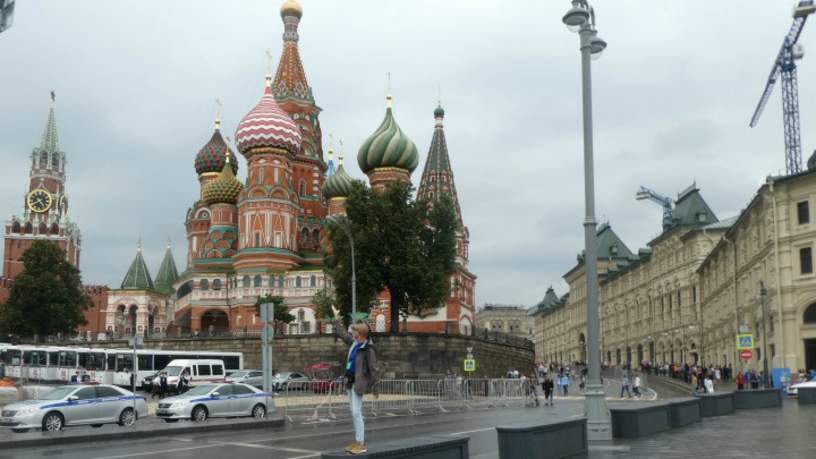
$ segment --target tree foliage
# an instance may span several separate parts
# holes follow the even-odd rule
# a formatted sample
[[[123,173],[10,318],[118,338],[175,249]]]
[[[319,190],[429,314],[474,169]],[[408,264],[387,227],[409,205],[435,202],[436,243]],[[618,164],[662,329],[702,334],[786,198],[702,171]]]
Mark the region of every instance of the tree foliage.
[[[400,316],[413,315],[424,316],[432,313],[446,301],[449,291],[448,278],[455,268],[455,243],[456,221],[452,200],[443,196],[431,206],[428,202],[412,200],[412,188],[398,183],[389,184],[383,191],[374,191],[360,183],[356,181],[346,202],[347,222],[354,239],[356,260],[357,298],[357,311],[366,312],[381,291],[388,291],[390,298],[390,329],[393,334],[398,330]],[[337,225],[329,225],[331,249],[326,255],[326,265],[335,282],[337,300],[343,315],[348,316],[351,309],[351,280],[350,249],[348,237]]]
[[[10,296],[6,303],[0,307],[0,333],[7,335],[16,335],[22,337],[44,337],[56,334],[73,334],[79,326],[87,323],[83,313],[90,305],[90,298],[83,292],[80,271],[67,261],[65,252],[55,243],[50,241],[36,241],[23,254],[23,270],[15,279],[12,285]]]
[[[259,296],[255,304],[256,308],[260,311],[261,304],[270,303],[274,304],[273,311],[274,316],[273,321],[273,327],[276,333],[284,333],[286,325],[292,322],[296,319],[295,316],[289,313],[288,308],[284,303],[283,298],[279,296],[267,295]]]

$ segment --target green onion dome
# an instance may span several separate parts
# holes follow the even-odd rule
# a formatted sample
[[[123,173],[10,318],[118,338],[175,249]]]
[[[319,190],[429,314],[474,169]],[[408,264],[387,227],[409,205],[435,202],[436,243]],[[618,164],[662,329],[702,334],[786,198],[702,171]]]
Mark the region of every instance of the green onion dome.
[[[342,164],[341,164],[337,170],[325,181],[322,187],[323,196],[328,199],[343,197],[343,198],[347,197],[351,192],[353,180],[346,172]]]
[[[203,191],[203,199],[208,206],[217,203],[232,204],[236,204],[239,196],[243,188],[242,184],[237,179],[234,174],[228,159],[222,170],[217,177],[206,184]]]
[[[211,139],[201,148],[196,156],[194,164],[197,174],[217,174],[223,169],[227,156],[229,156],[233,173],[237,173],[238,169],[238,163],[234,154],[225,141],[220,132],[220,120],[216,119],[215,128]]]
[[[387,108],[385,117],[378,129],[364,141],[358,152],[358,163],[361,170],[367,174],[375,169],[388,167],[405,169],[411,172],[418,166],[419,158],[416,146],[402,131],[394,119],[391,106],[392,99],[390,94],[387,98]]]

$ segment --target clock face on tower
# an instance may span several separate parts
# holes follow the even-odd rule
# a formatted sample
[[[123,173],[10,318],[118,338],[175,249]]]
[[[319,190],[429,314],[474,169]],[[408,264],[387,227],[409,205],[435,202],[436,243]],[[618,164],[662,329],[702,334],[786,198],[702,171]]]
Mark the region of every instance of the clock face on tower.
[[[39,188],[31,191],[27,197],[27,204],[30,210],[40,213],[45,212],[51,207],[53,199],[50,193],[47,190]]]

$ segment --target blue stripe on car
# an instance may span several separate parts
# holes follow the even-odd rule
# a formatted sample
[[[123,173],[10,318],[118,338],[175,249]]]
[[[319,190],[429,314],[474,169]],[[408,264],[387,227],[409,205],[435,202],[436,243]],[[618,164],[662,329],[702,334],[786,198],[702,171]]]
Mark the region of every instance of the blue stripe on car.
[[[110,397],[73,401],[65,401],[41,406],[40,409],[55,408],[70,406],[85,405],[94,403],[114,402],[136,400],[147,400],[142,396],[122,396],[114,399]]]

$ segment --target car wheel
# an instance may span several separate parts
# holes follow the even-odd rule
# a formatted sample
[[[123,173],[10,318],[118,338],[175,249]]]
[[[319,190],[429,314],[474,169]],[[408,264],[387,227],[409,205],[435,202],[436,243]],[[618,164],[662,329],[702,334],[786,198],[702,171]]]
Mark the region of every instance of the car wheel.
[[[104,425],[102,424],[92,424],[91,427],[94,428],[100,428]]]
[[[137,417],[135,413],[132,408],[126,408],[120,413],[118,424],[121,426],[130,427],[134,425]]]
[[[266,413],[266,409],[263,405],[259,404],[254,406],[251,413],[253,418],[258,419],[262,419],[265,417]]]
[[[167,423],[174,423],[179,421],[179,419],[165,419],[163,420]]]
[[[199,405],[194,408],[191,415],[191,419],[196,422],[202,422],[206,420],[208,416],[207,408],[202,405]]]
[[[12,428],[12,431],[16,433],[25,433],[29,431],[31,429],[25,428]]]
[[[49,432],[54,432],[62,430],[64,423],[64,418],[60,413],[56,412],[47,413],[42,422],[42,430]]]

